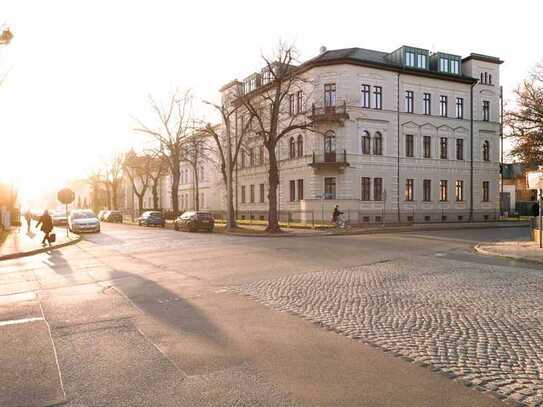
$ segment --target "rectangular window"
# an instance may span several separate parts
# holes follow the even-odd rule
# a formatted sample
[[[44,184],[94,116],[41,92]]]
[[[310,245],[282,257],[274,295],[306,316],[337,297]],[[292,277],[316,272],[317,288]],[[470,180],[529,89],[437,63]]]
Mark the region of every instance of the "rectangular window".
[[[424,179],[423,182],[423,200],[426,202],[430,202],[431,200],[431,180],[429,179]]]
[[[241,152],[240,163],[240,169],[244,169],[245,167],[245,152],[242,148]]]
[[[406,179],[405,199],[407,201],[413,201],[414,197],[414,179]]]
[[[440,201],[444,202],[448,201],[448,181],[446,180],[440,180]]]
[[[440,98],[440,115],[443,117],[447,117],[448,115],[448,97],[445,95],[441,95]]]
[[[459,68],[459,61],[457,60],[451,60],[450,64],[451,70],[450,68],[451,73],[455,74],[459,74],[460,69]]]
[[[290,188],[289,190],[290,192],[290,200],[291,202],[296,200],[296,182],[295,180],[291,180],[289,184]]]
[[[413,113],[413,101],[414,95],[413,91],[409,91],[409,90],[405,92],[405,112],[409,113]]]
[[[424,135],[423,140],[424,158],[431,158],[431,136],[425,136]]]
[[[374,86],[374,108],[379,110],[382,109],[382,87],[380,86]]]
[[[460,97],[457,97],[456,100],[456,118],[461,119],[463,119],[464,115],[464,99]]]
[[[302,179],[298,179],[297,182],[297,197],[299,201],[302,201],[304,198],[304,180]]]
[[[464,200],[464,181],[462,180],[457,180],[456,183],[455,193],[456,201],[459,202],[463,202]]]
[[[448,73],[449,69],[449,60],[446,58],[440,58],[440,71],[446,73]]]
[[[259,187],[259,201],[262,203],[264,203],[265,199],[265,188],[264,184],[260,184]]]
[[[383,179],[381,178],[374,178],[374,192],[373,190],[374,196],[374,200],[377,201],[382,201],[383,199]]]
[[[429,93],[424,93],[423,102],[423,113],[426,115],[431,115],[431,94]]]
[[[325,199],[336,199],[336,178],[334,177],[325,177],[324,180],[324,187]]]
[[[362,177],[361,180],[361,200],[364,201],[368,201],[370,200],[370,196],[371,180],[369,177]]]
[[[362,85],[361,94],[361,107],[366,108],[370,108],[370,95],[371,89],[370,85],[364,84]]]
[[[336,105],[336,85],[335,83],[331,83],[329,84],[325,84],[324,87],[324,106],[327,107],[331,107]]]
[[[298,91],[297,94],[297,113],[302,113],[303,111],[303,91]]]
[[[482,105],[483,111],[483,121],[489,121],[490,117],[490,102],[485,100],[484,102],[483,100],[483,107]]]
[[[456,159],[459,160],[464,160],[464,150],[463,152],[464,140],[462,139],[457,139],[456,142]]]
[[[254,148],[251,147],[249,150],[249,158],[250,166],[253,167],[255,166],[255,153]]]
[[[406,144],[406,157],[413,157],[414,155],[414,136],[412,135],[406,135],[406,140],[405,138]]]
[[[246,188],[243,184],[241,187],[241,203],[246,203]]]
[[[426,69],[426,65],[427,57],[425,54],[417,54],[417,67],[421,69]]]
[[[292,116],[295,114],[295,96],[294,94],[290,94],[289,97],[289,115]]]
[[[448,157],[448,139],[445,137],[441,137],[440,140],[440,158],[443,159],[447,159]]]
[[[489,182],[487,181],[483,181],[482,186],[482,198],[483,202],[489,202]]]
[[[252,184],[250,186],[250,202],[253,203],[255,202],[255,186],[256,185]]]
[[[405,56],[406,66],[411,67],[415,67],[415,53],[411,51],[406,51]]]

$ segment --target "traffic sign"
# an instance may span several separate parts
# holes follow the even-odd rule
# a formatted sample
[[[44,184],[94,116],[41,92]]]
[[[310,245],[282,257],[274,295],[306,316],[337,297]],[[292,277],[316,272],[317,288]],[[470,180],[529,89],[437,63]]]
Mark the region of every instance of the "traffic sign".
[[[62,203],[66,205],[71,204],[75,199],[75,194],[72,190],[68,188],[63,188],[65,189],[60,190],[57,195],[57,199]]]

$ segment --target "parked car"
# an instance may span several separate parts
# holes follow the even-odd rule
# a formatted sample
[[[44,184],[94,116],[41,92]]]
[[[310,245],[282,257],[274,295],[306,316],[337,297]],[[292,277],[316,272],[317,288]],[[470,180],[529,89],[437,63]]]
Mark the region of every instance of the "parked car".
[[[84,232],[100,232],[100,222],[92,210],[86,209],[80,209],[78,210],[72,210],[68,218],[68,225],[70,230],[75,233]]]
[[[165,227],[165,219],[161,212],[157,211],[147,211],[142,214],[139,218],[137,218],[138,225],[142,226],[158,226]]]
[[[187,230],[192,232],[199,230],[205,230],[212,233],[214,226],[214,219],[213,215],[209,212],[199,211],[187,211],[178,217],[174,222],[174,230]]]
[[[97,218],[101,221],[103,220],[104,216],[108,211],[104,209],[105,210],[100,210],[97,215]]]
[[[66,212],[62,211],[53,211],[51,214],[54,226],[66,226],[68,221]]]
[[[107,211],[103,218],[104,221],[109,222],[118,223],[122,223],[123,221],[123,216],[121,211],[113,210],[111,211]]]

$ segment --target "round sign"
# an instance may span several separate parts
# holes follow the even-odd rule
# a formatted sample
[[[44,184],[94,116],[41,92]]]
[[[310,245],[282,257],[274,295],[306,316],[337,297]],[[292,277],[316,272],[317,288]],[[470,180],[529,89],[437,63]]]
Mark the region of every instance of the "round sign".
[[[58,192],[57,197],[60,202],[66,205],[70,204],[71,203],[75,200],[75,194],[72,190],[68,188],[64,188]]]

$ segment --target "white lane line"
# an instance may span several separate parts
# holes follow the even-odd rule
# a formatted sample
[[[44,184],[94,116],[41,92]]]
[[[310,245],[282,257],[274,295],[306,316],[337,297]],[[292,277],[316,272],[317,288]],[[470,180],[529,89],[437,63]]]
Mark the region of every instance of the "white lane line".
[[[44,321],[44,317],[34,317],[32,318],[27,318],[15,320],[12,320],[0,321],[0,327],[12,325],[27,323],[37,321]]]

